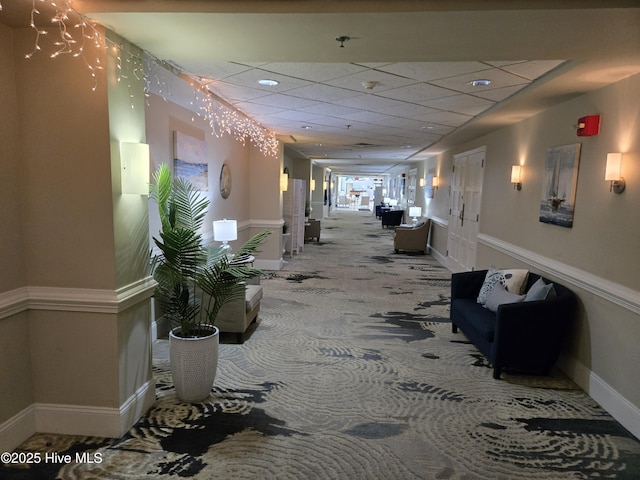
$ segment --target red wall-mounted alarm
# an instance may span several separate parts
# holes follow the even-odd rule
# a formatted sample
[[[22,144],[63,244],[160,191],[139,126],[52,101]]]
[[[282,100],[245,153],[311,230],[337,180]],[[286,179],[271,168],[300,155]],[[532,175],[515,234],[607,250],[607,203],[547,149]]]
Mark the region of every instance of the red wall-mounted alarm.
[[[599,131],[600,117],[599,115],[589,115],[578,119],[577,136],[589,136],[598,135]]]

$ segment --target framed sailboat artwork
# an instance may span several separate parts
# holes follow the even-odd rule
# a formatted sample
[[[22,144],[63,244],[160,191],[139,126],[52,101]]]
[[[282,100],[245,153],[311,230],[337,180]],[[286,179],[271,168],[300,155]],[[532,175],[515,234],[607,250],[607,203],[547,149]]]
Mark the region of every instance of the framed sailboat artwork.
[[[577,144],[552,147],[547,149],[545,157],[543,181],[539,221],[568,228],[572,227],[574,214],[578,172],[581,145]]]

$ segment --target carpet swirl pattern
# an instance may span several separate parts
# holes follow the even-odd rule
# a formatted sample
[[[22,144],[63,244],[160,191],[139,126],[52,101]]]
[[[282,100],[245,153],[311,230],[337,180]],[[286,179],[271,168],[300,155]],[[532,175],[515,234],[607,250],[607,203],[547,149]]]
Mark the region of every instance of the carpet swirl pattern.
[[[46,471],[46,466],[0,467],[1,479],[180,479],[399,479],[533,479],[640,478],[640,443],[558,370],[546,378],[506,373],[500,381],[493,380],[489,363],[461,333],[452,334],[448,316],[450,273],[428,255],[394,254],[391,230],[385,230],[370,212],[343,211],[323,220],[320,242],[311,242],[280,271],[268,273],[261,279],[264,292],[259,323],[241,346],[222,340],[218,373],[210,398],[205,402],[185,405],[176,399],[169,371],[166,340],[155,344],[154,365],[158,396],[156,404],[128,434],[116,440],[37,434],[20,448],[26,451],[94,451],[102,453],[101,464],[74,463]]]

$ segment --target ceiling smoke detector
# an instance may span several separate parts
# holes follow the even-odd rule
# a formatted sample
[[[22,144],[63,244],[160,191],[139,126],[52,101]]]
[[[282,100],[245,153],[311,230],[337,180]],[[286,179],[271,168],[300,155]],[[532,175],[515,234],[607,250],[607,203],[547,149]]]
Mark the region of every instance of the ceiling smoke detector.
[[[365,81],[361,83],[364,88],[368,90],[372,90],[377,84],[377,82],[375,81]]]

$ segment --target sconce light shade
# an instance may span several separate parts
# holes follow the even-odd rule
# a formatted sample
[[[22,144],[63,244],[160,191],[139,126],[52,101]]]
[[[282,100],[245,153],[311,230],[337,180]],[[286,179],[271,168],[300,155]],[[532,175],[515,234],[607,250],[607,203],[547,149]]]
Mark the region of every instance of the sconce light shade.
[[[283,192],[287,191],[288,187],[288,174],[286,173],[284,173],[280,175],[280,190]]]
[[[311,191],[315,191],[316,186],[316,182],[315,179],[311,179],[310,186],[311,184]]]
[[[222,219],[224,220],[213,221],[214,240],[223,242],[225,244],[229,241],[233,241],[237,239],[237,220],[232,220]]]
[[[419,185],[420,187],[424,187],[426,182],[424,178],[420,178],[419,181]]]
[[[439,178],[437,176],[433,176],[432,179],[432,186],[435,190],[436,189],[439,187]]]
[[[522,166],[520,165],[513,165],[511,171],[511,183],[515,186],[513,187],[519,191],[520,191],[522,187],[521,176],[522,170]]]
[[[149,191],[150,159],[148,144],[122,142],[120,146],[121,172],[121,190],[122,194],[148,195]]]
[[[607,157],[605,173],[605,181],[610,181],[611,183],[610,190],[618,194],[625,190],[625,181],[621,174],[621,169],[622,153],[608,153]]]

